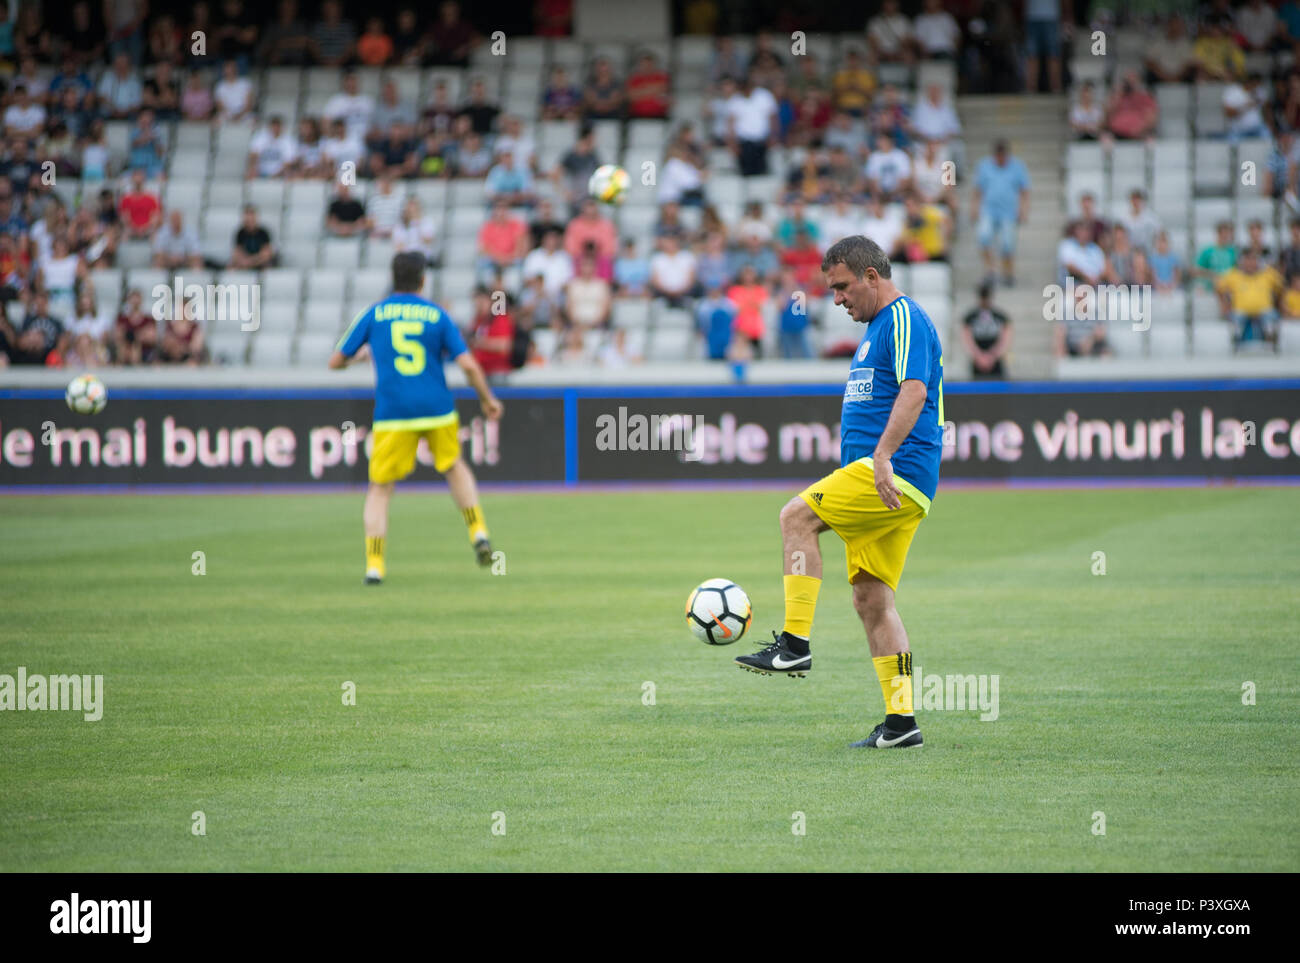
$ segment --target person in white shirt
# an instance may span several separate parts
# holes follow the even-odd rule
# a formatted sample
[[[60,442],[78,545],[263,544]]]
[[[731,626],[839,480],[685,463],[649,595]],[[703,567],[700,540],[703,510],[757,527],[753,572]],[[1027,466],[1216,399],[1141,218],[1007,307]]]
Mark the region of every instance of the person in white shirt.
[[[952,217],[956,218],[957,206],[955,194],[955,166],[941,154],[939,142],[928,141],[916,152],[912,162],[912,185],[924,203],[941,204],[948,208]]]
[[[1235,17],[1237,30],[1246,41],[1248,49],[1256,51],[1269,51],[1278,37],[1280,22],[1274,9],[1263,0],[1250,0],[1236,10]]]
[[[900,209],[893,205],[886,207],[877,193],[869,199],[867,215],[861,225],[863,235],[877,244],[891,258],[896,257],[905,225]]]
[[[1222,105],[1227,127],[1228,140],[1235,142],[1243,139],[1269,137],[1269,130],[1263,119],[1263,107],[1268,97],[1258,74],[1251,74],[1244,81],[1228,85],[1222,93]]]
[[[341,117],[329,122],[329,133],[321,142],[321,149],[323,156],[335,174],[339,172],[342,165],[346,163],[352,165],[351,170],[355,174],[365,153],[365,148],[362,142],[351,137],[348,132],[346,123]]]
[[[756,86],[752,72],[747,78],[743,89],[730,98],[727,104],[729,123],[729,146],[737,158],[741,176],[762,176],[768,173],[768,148],[777,120],[778,104],[771,92],[762,87]]]
[[[326,103],[322,115],[329,120],[340,119],[344,121],[349,138],[360,143],[364,143],[370,128],[371,120],[375,107],[373,98],[360,93],[357,75],[352,71],[346,71],[343,76],[341,92],[334,94]]]
[[[520,117],[513,115],[504,115],[499,120],[500,132],[493,143],[493,152],[498,155],[509,151],[516,165],[527,168],[531,172],[537,172],[536,147],[534,139],[526,132]]]
[[[686,195],[699,196],[703,186],[703,172],[693,163],[689,153],[677,145],[673,145],[659,173],[658,192],[658,203],[662,205],[670,203],[681,203]]]
[[[876,150],[869,156],[864,172],[871,190],[888,198],[896,198],[909,186],[911,178],[911,161],[906,152],[895,146],[893,139],[887,134],[880,134],[877,138]]]
[[[842,238],[863,233],[864,218],[860,211],[852,204],[852,196],[847,192],[842,192],[837,195],[829,211],[821,219],[819,227],[820,246],[824,249]]]
[[[867,25],[867,38],[878,61],[889,62],[908,62],[912,61],[914,36],[911,22],[908,17],[900,12],[898,0],[884,0],[880,13],[870,19]]]
[[[89,285],[85,285],[76,300],[76,309],[69,325],[69,329],[74,338],[86,334],[95,344],[107,345],[108,336],[113,327],[114,319],[111,314],[99,310],[94,292]]]
[[[404,199],[395,191],[393,177],[383,174],[377,181],[378,190],[369,196],[366,207],[366,215],[371,224],[371,237],[386,238],[391,236],[400,218]]]
[[[237,65],[233,60],[227,60],[223,66],[222,79],[214,86],[213,97],[217,107],[217,119],[224,123],[240,123],[252,121],[253,97],[254,90],[252,84],[247,78],[239,76]]]
[[[437,243],[436,230],[432,218],[423,215],[420,202],[416,196],[410,196],[403,207],[400,221],[393,227],[392,236],[396,254],[411,251],[421,253],[429,263],[435,263],[437,259]]]
[[[525,257],[522,268],[523,278],[541,276],[543,280],[542,287],[549,296],[557,300],[562,299],[565,287],[574,275],[572,259],[562,246],[562,233],[558,230],[550,229],[544,232],[542,239],[542,246],[533,250]]]
[[[932,59],[956,59],[962,31],[955,18],[942,7],[942,0],[925,0],[923,12],[916,18],[913,28],[917,46],[922,57]]]
[[[1094,85],[1092,81],[1087,81],[1080,87],[1079,98],[1070,109],[1069,122],[1072,130],[1078,139],[1089,140],[1097,140],[1102,136],[1105,117],[1104,111],[1094,96]]]
[[[686,299],[694,291],[696,280],[696,257],[691,251],[681,249],[677,236],[670,234],[661,238],[661,248],[650,260],[650,285],[653,296],[663,299],[671,308],[686,307]]]
[[[938,84],[929,84],[926,89],[925,97],[917,106],[911,118],[911,130],[919,140],[945,143],[961,135],[962,127],[952,103],[945,96],[943,87]]]
[[[1077,284],[1097,285],[1106,271],[1106,257],[1100,246],[1091,240],[1089,224],[1081,219],[1075,222],[1073,234],[1062,239],[1058,246],[1058,274],[1063,283],[1066,278],[1073,277]]]
[[[257,132],[250,142],[246,176],[250,179],[257,177],[272,178],[282,176],[293,164],[297,155],[297,140],[285,130],[282,117],[274,116],[269,119],[268,125]]]
[[[15,88],[14,100],[4,112],[3,120],[6,137],[20,137],[30,140],[40,134],[44,127],[46,119],[45,107],[34,101],[26,86],[20,85]]]
[[[1133,189],[1129,195],[1130,206],[1128,212],[1118,220],[1126,229],[1134,248],[1143,250],[1149,253],[1153,251],[1156,236],[1162,231],[1163,227],[1160,217],[1146,204],[1146,193],[1140,189]]]
[[[728,143],[731,123],[729,108],[730,99],[737,94],[739,87],[734,77],[727,75],[720,79],[716,93],[710,97],[705,106],[705,119],[707,120],[710,139],[715,146],[721,146]]]

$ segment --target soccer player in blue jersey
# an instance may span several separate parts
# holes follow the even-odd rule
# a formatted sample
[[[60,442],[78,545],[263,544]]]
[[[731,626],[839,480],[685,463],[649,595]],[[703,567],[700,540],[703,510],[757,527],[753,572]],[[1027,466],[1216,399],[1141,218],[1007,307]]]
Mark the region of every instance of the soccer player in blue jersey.
[[[841,421],[841,468],[812,485],[785,505],[780,514],[784,553],[785,624],[773,643],[759,652],[734,660],[744,668],[764,674],[806,675],[811,666],[809,638],[822,575],[819,534],[830,529],[844,540],[854,607],[862,621],[885,703],[886,719],[854,748],[920,747],[923,739],[914,717],[909,641],[893,600],[910,544],[935,495],[942,451],[943,417],[941,344],[933,324],[921,307],[892,284],[890,259],[876,243],[862,236],[849,236],[832,245],[821,263],[836,304],[843,305],[854,320],[867,323],[866,332],[853,358],[843,398]]]
[[[504,408],[488,386],[481,367],[468,350],[460,332],[441,307],[421,297],[426,262],[418,252],[396,254],[392,261],[393,293],[358,315],[340,340],[328,366],[338,370],[355,361],[373,358],[376,376],[376,395],[372,428],[373,448],[369,465],[370,483],[364,508],[366,584],[380,584],[384,577],[388,509],[395,483],[414,470],[419,439],[426,438],[437,470],[445,476],[455,503],[460,508],[480,566],[491,564],[492,551],[473,473],[461,457],[458,414],[443,373],[443,359],[455,360],[476,392],[485,418],[499,420]]]

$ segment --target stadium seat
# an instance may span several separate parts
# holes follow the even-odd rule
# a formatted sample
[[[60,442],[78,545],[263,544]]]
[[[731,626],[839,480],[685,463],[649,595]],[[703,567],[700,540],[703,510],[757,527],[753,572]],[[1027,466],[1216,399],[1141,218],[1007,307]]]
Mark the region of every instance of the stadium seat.
[[[1224,357],[1232,354],[1232,329],[1230,323],[1225,321],[1197,321],[1192,324],[1192,342],[1193,354],[1198,357]]]
[[[660,361],[680,361],[698,358],[700,353],[698,338],[692,327],[678,328],[656,329],[649,339],[647,351],[647,360]]]
[[[372,303],[386,296],[391,286],[391,272],[387,266],[362,269],[352,273],[350,290],[352,298],[360,298]]]
[[[1193,180],[1197,194],[1207,194],[1220,195],[1229,193],[1232,180],[1229,147],[1224,141],[1196,140],[1193,167]]]
[[[650,303],[648,299],[640,298],[615,298],[612,307],[611,323],[617,328],[644,328],[648,326],[650,321]]]
[[[1294,320],[1282,320],[1279,327],[1279,350],[1283,355],[1292,356],[1300,355],[1300,321]]]
[[[295,301],[301,296],[302,288],[302,274],[299,270],[288,268],[275,268],[262,271],[261,279],[264,298],[275,300],[291,300]]]
[[[294,364],[299,367],[324,368],[334,349],[338,339],[332,334],[317,334],[313,333],[303,335],[298,338],[296,350],[294,357]]]
[[[213,362],[217,364],[243,366],[247,361],[247,354],[249,342],[248,336],[236,327],[230,332],[213,332],[205,334],[208,350]]]
[[[251,339],[249,362],[253,367],[286,367],[290,364],[294,337],[290,334],[277,333],[261,330]]]
[[[117,254],[117,265],[123,268],[147,268],[152,262],[152,249],[149,241],[130,241],[123,241],[119,244]]]

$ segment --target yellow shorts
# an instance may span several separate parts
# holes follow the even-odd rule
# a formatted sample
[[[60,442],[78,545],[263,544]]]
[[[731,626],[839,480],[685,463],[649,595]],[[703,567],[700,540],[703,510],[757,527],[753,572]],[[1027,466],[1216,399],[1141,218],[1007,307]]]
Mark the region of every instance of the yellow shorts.
[[[418,443],[421,438],[426,438],[437,472],[446,472],[460,458],[459,421],[453,412],[451,422],[431,428],[418,429],[378,429],[373,432],[373,445],[369,466],[369,481],[378,484],[387,484],[401,480],[413,471],[416,464]]]
[[[845,542],[848,579],[852,583],[860,572],[866,572],[897,589],[910,545],[925,510],[904,492],[901,497],[901,508],[888,509],[875,490],[873,469],[869,461],[859,460],[839,469],[805,489],[799,497]]]

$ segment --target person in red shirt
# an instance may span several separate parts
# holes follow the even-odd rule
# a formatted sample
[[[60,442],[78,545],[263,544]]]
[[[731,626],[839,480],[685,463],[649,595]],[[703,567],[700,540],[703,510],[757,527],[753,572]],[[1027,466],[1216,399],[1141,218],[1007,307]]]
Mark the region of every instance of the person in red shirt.
[[[1154,134],[1158,119],[1158,105],[1154,97],[1142,87],[1136,71],[1129,71],[1123,77],[1111,98],[1107,111],[1107,128],[1112,135],[1120,139],[1141,139]]]
[[[588,198],[582,202],[579,215],[570,222],[565,232],[564,241],[564,248],[575,262],[582,257],[588,244],[594,243],[598,260],[602,258],[612,259],[617,253],[618,237],[613,222],[601,215],[598,204],[595,200]]]
[[[647,51],[639,57],[637,64],[626,80],[628,113],[631,118],[667,118],[670,106],[669,81],[668,73],[659,66],[656,57]]]
[[[569,36],[572,31],[573,0],[537,0],[534,4],[534,33],[538,36],[561,37]]]
[[[136,168],[131,173],[131,182],[129,190],[123,195],[119,204],[119,208],[126,231],[131,238],[140,239],[150,238],[160,225],[162,217],[162,208],[158,197],[146,189],[144,169]]]
[[[490,218],[483,223],[478,236],[479,254],[479,279],[485,283],[493,283],[497,273],[519,262],[527,252],[529,233],[527,224],[520,218],[512,216],[509,207],[503,202],[499,201],[493,204]]]
[[[151,315],[144,312],[142,292],[132,288],[117,318],[114,333],[114,356],[117,363],[125,365],[148,363],[154,360],[158,339],[158,324]]]
[[[815,284],[821,269],[822,254],[808,231],[802,229],[797,232],[795,243],[781,254],[780,259],[781,265],[792,269],[797,283],[805,289]]]
[[[762,309],[769,297],[769,290],[759,281],[757,272],[753,265],[746,265],[741,269],[737,282],[727,290],[726,296],[738,308],[733,324],[733,330],[736,336],[744,339],[752,350],[752,355],[757,358],[762,356],[761,342],[765,332],[765,324]]]
[[[508,311],[509,303],[502,303],[499,312],[495,309],[497,296],[481,286],[475,290],[474,305],[475,314],[469,344],[472,354],[490,381],[500,379],[512,370],[511,356],[513,345],[515,324]]]

